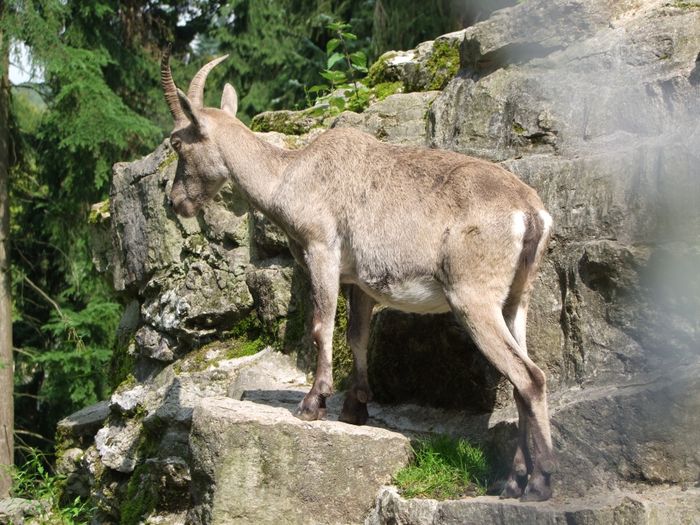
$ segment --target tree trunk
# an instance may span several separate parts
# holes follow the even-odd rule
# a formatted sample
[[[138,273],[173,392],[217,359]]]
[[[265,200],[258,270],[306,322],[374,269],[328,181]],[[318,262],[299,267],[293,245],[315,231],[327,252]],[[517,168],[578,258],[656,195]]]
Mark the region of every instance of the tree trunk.
[[[13,365],[11,282],[10,277],[9,242],[10,227],[9,222],[10,215],[9,198],[9,104],[10,98],[9,85],[9,45],[0,29],[0,500],[8,495],[11,483],[8,469],[3,467],[14,465],[14,448]],[[0,18],[4,9],[4,2],[0,0]]]

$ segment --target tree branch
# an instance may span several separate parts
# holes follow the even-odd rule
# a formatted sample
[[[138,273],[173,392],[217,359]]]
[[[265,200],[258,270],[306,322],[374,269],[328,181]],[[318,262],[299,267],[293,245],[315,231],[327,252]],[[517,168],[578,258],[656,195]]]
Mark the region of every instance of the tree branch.
[[[25,275],[23,279],[24,281],[54,308],[57,312],[60,318],[65,321],[66,317],[62,311],[59,305],[49,296],[37,285],[30,279]]]

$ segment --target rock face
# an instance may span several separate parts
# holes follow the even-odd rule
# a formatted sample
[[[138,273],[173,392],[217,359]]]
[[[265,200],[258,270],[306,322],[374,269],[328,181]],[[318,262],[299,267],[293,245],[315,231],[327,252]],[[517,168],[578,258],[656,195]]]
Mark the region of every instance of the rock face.
[[[285,327],[294,313],[304,311],[296,304],[303,296],[304,281],[293,269],[293,263],[282,234],[259,213],[250,211],[246,202],[234,189],[226,188],[200,217],[189,219],[178,218],[165,204],[176,169],[176,156],[166,141],[150,155],[131,164],[115,164],[109,203],[109,229],[102,220],[97,231],[95,260],[110,276],[116,290],[121,291],[129,303],[120,327],[118,353],[125,364],[113,373],[121,380],[131,372],[140,380],[146,379],[188,352],[230,331],[252,316],[261,323],[255,335],[278,341],[278,347],[292,352],[301,346],[298,341],[284,340]],[[279,133],[261,133],[264,139],[274,143],[282,142]],[[300,148],[306,140],[287,141]]]
[[[528,324],[528,353],[547,371],[555,446],[561,469],[554,479],[556,500],[544,505],[524,505],[487,498],[457,502],[407,501],[388,489],[381,492],[367,523],[640,523],[696,523],[700,461],[696,436],[700,435],[700,344],[697,319],[700,312],[700,127],[700,9],[695,3],[663,0],[530,0],[495,12],[486,20],[408,51],[385,54],[370,70],[371,86],[400,86],[400,91],[360,112],[323,117],[306,112],[270,112],[255,119],[262,138],[281,147],[301,148],[326,126],[353,126],[394,144],[445,148],[499,162],[536,189],[555,219],[554,236],[534,292]],[[281,515],[296,523],[361,523],[377,490],[407,458],[406,437],[436,432],[468,437],[511,459],[516,418],[509,388],[449,315],[421,317],[385,310],[375,314],[370,345],[370,375],[376,402],[369,406],[371,428],[357,430],[336,422],[339,400],[330,400],[328,422],[305,424],[290,417],[314,358],[304,327],[309,311],[306,279],[291,257],[282,234],[229,187],[195,219],[178,219],[164,206],[177,159],[166,143],[141,161],[115,165],[109,211],[96,217],[95,260],[123,294],[127,305],[119,331],[114,376],[126,380],[109,401],[62,422],[62,465],[72,494],[91,495],[99,509],[101,523],[137,523],[147,516],[175,523],[274,523]],[[293,357],[268,352],[247,356],[270,343]],[[338,365],[347,364],[347,348],[339,347]]]

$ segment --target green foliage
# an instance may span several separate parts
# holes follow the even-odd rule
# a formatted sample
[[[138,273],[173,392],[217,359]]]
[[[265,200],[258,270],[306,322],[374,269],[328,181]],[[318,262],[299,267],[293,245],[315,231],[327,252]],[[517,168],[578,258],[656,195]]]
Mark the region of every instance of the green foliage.
[[[441,34],[460,29],[462,25],[463,7],[457,2],[450,0],[407,1],[399,0],[377,0],[374,12],[372,34],[373,51],[378,54],[386,50],[404,50],[413,48],[417,43],[433,39]]]
[[[358,42],[358,37],[350,31],[351,25],[343,22],[330,22],[327,27],[334,36],[326,43],[326,68],[319,74],[329,83],[323,84],[316,84],[307,90],[307,96],[316,95],[315,104],[321,111],[325,111],[325,107],[330,108],[330,114],[340,113],[346,109],[357,112],[361,111],[368,105],[370,97],[370,90],[360,80],[367,72],[367,54],[361,50],[351,51],[351,43]]]
[[[31,449],[25,452],[26,461],[22,466],[14,468],[12,474],[13,483],[10,495],[14,497],[38,501],[42,510],[36,518],[41,525],[75,525],[89,522],[94,510],[88,503],[83,501],[78,497],[68,502],[62,502],[61,496],[66,477],[51,472],[47,466],[49,463],[46,456],[36,449]]]
[[[394,477],[394,482],[406,498],[416,497],[440,499],[453,499],[468,495],[480,495],[485,493],[488,469],[485,455],[483,450],[462,439],[456,440],[444,435],[439,435],[424,441],[417,442],[413,447],[414,455],[413,463],[399,471]]]
[[[95,370],[104,370],[110,362],[112,347],[121,309],[117,303],[97,300],[89,302],[80,312],[67,309],[52,313],[48,322],[41,328],[52,336],[54,347],[35,356],[35,363],[42,365],[47,374],[53,378],[42,392],[50,404],[56,399],[64,400],[69,398],[70,404],[60,408],[75,410],[104,398],[109,393],[107,381],[103,374],[96,375]]]
[[[317,83],[318,71],[328,66],[327,43],[333,36],[327,29],[329,22],[337,19],[348,20],[362,37],[354,42],[354,51],[368,52],[370,45],[369,33],[374,3],[366,0],[318,0],[307,2],[295,0],[278,0],[274,2],[262,2],[250,0],[233,0],[221,9],[217,28],[210,33],[209,40],[218,43],[218,53],[229,53],[231,57],[211,73],[218,85],[223,78],[232,79],[242,97],[239,103],[239,111],[244,122],[263,111],[275,109],[298,109],[307,101],[306,87]],[[220,93],[208,93],[208,100],[215,104]]]
[[[60,162],[59,166],[63,173],[61,193],[80,198],[86,202],[99,199],[106,188],[114,159],[127,158],[137,150],[139,145],[149,149],[154,147],[161,133],[150,121],[131,110],[124,102],[107,84],[102,71],[111,58],[102,50],[85,50],[65,46],[64,51],[47,69],[58,89],[50,105],[38,138],[44,144],[51,142],[51,156]]]

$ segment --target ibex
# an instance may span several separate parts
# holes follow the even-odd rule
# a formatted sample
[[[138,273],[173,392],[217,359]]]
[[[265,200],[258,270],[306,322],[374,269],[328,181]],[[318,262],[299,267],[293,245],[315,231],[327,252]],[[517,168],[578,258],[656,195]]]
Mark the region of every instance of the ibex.
[[[535,191],[498,165],[454,152],[386,144],[363,132],[351,129],[329,129],[300,151],[282,150],[261,140],[237,118],[237,95],[231,84],[225,84],[220,109],[203,107],[203,87],[209,71],[227,57],[220,57],[203,66],[192,80],[187,96],[174,85],[166,51],[161,64],[161,79],[167,103],[175,123],[169,141],[179,157],[169,204],[178,214],[190,218],[230,180],[254,206],[286,232],[293,257],[307,270],[310,279],[313,305],[312,335],[318,354],[314,385],[299,405],[298,416],[308,421],[325,417],[327,397],[332,393],[332,336],[340,282],[349,286],[349,324],[347,337],[355,359],[353,384],[346,395],[339,420],[360,425],[368,420],[367,403],[371,398],[367,369],[367,348],[373,306],[380,304],[407,312],[430,313],[453,311],[488,360],[512,383],[519,415],[517,451],[502,496],[532,501],[551,497],[550,477],[555,464],[547,407],[545,375],[526,352],[526,315],[537,269],[548,242],[552,221]]]

